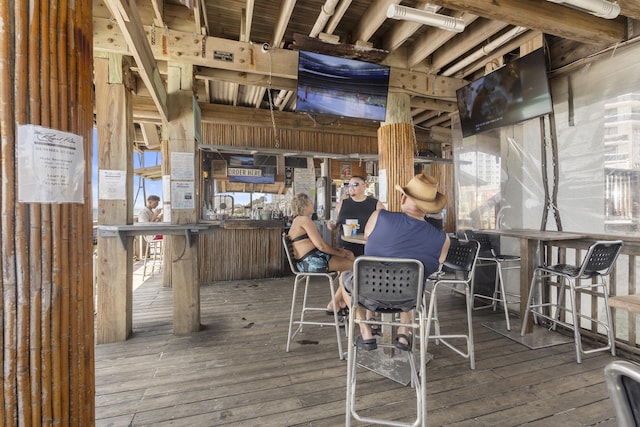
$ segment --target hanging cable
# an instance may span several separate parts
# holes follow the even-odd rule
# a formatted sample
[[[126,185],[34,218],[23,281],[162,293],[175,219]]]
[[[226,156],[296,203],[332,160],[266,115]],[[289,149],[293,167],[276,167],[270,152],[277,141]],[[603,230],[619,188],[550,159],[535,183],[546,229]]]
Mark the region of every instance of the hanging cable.
[[[269,107],[271,118],[273,130],[274,148],[279,148],[279,143],[276,125],[274,113],[274,106],[272,98],[272,69],[271,52],[269,48],[266,42],[263,46],[263,51],[267,50],[269,69],[268,88],[267,92],[268,96]]]

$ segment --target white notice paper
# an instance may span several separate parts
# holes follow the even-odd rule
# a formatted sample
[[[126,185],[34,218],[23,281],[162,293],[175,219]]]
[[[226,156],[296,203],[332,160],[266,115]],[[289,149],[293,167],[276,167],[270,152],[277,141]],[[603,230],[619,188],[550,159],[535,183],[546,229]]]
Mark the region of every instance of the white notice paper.
[[[99,199],[104,200],[126,200],[126,171],[118,170],[99,170],[98,193]]]
[[[33,125],[18,125],[17,149],[18,165],[18,202],[51,203],[84,203],[84,179],[85,165],[83,143],[83,137],[75,134]]]
[[[171,181],[171,206],[173,210],[180,209],[195,209],[194,192],[194,181],[189,181],[179,182]]]
[[[379,190],[377,191],[379,192],[378,199],[381,203],[386,203],[387,201],[387,173],[386,169],[380,169],[378,175]]]
[[[170,162],[171,174],[171,179],[178,181],[190,181],[194,180],[194,153],[184,152],[171,152]]]

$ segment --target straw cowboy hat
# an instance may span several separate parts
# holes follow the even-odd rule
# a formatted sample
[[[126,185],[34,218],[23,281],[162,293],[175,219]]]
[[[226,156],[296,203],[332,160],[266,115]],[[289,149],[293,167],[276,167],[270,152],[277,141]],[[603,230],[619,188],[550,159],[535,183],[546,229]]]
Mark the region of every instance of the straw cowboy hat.
[[[424,171],[413,177],[404,188],[398,185],[394,185],[397,190],[405,194],[413,200],[419,209],[426,213],[433,213],[440,212],[445,206],[447,201],[445,196],[437,191],[438,187],[438,182],[434,177],[425,175]]]

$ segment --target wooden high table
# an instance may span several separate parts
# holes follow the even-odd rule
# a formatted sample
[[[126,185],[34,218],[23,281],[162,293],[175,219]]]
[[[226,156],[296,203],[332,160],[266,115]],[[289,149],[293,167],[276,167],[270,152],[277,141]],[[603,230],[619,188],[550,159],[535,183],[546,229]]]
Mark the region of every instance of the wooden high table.
[[[348,236],[342,235],[342,240],[348,242],[357,244],[361,244],[365,245],[366,241],[364,234],[355,234],[357,235],[352,235]]]
[[[490,234],[502,236],[520,238],[520,244],[521,267],[520,272],[520,318],[523,319],[526,311],[527,300],[534,270],[538,266],[544,264],[544,245],[554,241],[569,240],[577,240],[586,238],[586,235],[577,233],[560,231],[545,231],[530,229],[480,229],[478,233]],[[533,321],[532,316],[529,316],[526,328],[527,333],[532,332]]]

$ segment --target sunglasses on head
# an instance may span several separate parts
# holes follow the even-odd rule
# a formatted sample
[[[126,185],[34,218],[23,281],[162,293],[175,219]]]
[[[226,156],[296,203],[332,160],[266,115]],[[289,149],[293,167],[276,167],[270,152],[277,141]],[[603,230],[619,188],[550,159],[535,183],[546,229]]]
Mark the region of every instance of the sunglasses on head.
[[[349,183],[348,186],[353,187],[357,187],[363,184],[357,183]]]

